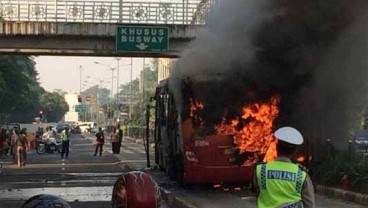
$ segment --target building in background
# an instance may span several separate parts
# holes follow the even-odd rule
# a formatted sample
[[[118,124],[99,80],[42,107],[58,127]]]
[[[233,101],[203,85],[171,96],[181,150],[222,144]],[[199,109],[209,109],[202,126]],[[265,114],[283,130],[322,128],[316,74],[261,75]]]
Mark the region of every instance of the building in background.
[[[163,80],[168,78],[170,75],[172,68],[174,67],[177,60],[178,59],[163,58],[159,58],[158,63],[158,83]]]
[[[69,123],[74,123],[78,122],[78,117],[79,115],[77,111],[76,113],[75,106],[79,104],[78,99],[78,94],[72,93],[68,93],[64,95],[65,100],[67,103],[69,107],[69,111],[67,112],[66,112],[64,120]]]

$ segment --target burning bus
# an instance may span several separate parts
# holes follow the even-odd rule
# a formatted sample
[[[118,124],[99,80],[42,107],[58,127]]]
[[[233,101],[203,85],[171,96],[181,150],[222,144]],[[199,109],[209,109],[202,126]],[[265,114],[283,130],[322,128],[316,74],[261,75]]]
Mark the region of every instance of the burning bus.
[[[249,181],[256,163],[266,161],[275,156],[275,140],[272,135],[273,131],[282,125],[293,126],[300,130],[305,138],[305,150],[296,157],[298,161],[322,161],[326,155],[326,147],[331,147],[332,143],[336,149],[344,150],[348,148],[348,132],[356,123],[367,102],[367,86],[361,83],[366,83],[367,71],[366,52],[368,48],[366,42],[368,31],[366,22],[367,16],[368,1],[359,0],[355,5],[346,0],[338,1],[332,5],[320,0],[316,1],[307,1],[302,4],[294,1],[251,1],[233,0],[231,1],[218,1],[206,19],[206,25],[198,34],[188,50],[182,53],[170,74],[169,84],[163,83],[157,88],[156,97],[157,106],[156,139],[156,162],[172,176],[189,183],[236,182]]]
[[[278,107],[279,99],[277,95],[243,105],[239,104],[239,99],[234,98],[226,100],[216,96],[217,88],[222,88],[230,84],[220,78],[190,79],[185,77],[181,81],[180,95],[175,95],[169,85],[168,80],[162,81],[156,90],[156,109],[155,160],[157,165],[166,170],[168,175],[185,184],[247,183],[251,181],[256,163],[269,161],[276,157],[276,141],[272,134],[274,122],[278,115]]]

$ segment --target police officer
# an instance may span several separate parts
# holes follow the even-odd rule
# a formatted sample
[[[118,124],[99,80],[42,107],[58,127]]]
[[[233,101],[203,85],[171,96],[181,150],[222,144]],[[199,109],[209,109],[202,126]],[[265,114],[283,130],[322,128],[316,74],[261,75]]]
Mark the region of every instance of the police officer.
[[[67,159],[69,154],[70,137],[69,128],[66,127],[61,133],[62,147],[61,158],[63,159],[64,157],[64,153]]]
[[[314,188],[311,180],[307,173],[302,166],[292,163],[290,159],[297,149],[297,146],[303,144],[303,138],[300,132],[294,128],[290,127],[282,127],[275,132],[274,136],[278,139],[277,148],[278,157],[273,161],[263,164],[257,165],[254,179],[253,180],[253,184],[258,191],[257,204],[259,208],[275,208],[273,207],[282,208],[314,208],[315,206]]]

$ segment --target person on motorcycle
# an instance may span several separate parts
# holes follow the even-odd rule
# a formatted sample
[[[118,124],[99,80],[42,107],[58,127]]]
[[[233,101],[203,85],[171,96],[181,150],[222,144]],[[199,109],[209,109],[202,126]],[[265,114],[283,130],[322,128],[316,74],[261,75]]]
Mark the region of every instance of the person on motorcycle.
[[[55,136],[55,132],[53,130],[51,126],[49,126],[48,129],[47,133],[49,137],[54,137]]]
[[[55,137],[56,135],[54,131],[53,131],[51,127],[46,127],[46,131],[45,132],[42,136],[42,137],[41,141],[46,142],[48,145],[55,144],[56,146],[57,142]]]
[[[61,156],[62,160],[64,157],[64,153],[67,159],[69,154],[70,137],[69,128],[67,127],[61,132],[62,148]]]

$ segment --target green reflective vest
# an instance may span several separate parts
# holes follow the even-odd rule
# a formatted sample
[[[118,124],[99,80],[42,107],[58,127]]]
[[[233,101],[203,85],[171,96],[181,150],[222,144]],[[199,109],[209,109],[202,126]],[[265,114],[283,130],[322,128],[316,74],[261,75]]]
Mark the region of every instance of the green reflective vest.
[[[69,141],[69,136],[64,129],[61,134],[61,140],[64,141]]]
[[[256,172],[257,181],[259,189],[259,194],[257,204],[259,208],[268,208],[281,207],[285,206],[296,203],[301,202],[301,196],[302,188],[307,176],[306,172],[301,169],[298,165],[290,162],[277,161],[273,161],[266,164],[257,165]],[[294,207],[293,205],[289,207]]]

